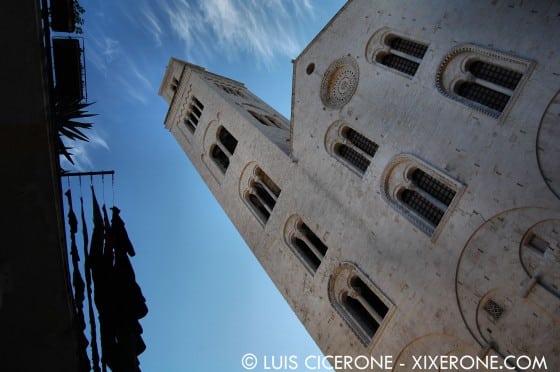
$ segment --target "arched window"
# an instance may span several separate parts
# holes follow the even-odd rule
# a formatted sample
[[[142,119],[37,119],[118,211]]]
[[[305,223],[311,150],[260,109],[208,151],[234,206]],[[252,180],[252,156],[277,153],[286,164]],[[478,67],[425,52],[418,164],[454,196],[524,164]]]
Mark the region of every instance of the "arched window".
[[[389,300],[368,280],[366,276],[362,273],[353,265],[349,263],[344,263],[331,278],[329,282],[329,297],[334,307],[365,346],[370,345],[377,334],[378,335],[386,324],[392,311],[393,307]]]
[[[217,136],[216,143],[211,146],[210,151],[210,155],[213,160],[220,170],[225,173],[230,163],[230,158],[233,154],[237,145],[238,141],[232,136],[230,132],[226,130],[223,126],[220,126],[217,132]]]
[[[332,124],[327,132],[325,145],[328,152],[333,156],[341,161],[342,163],[361,176],[365,173],[379,147],[376,143],[358,132],[343,122],[339,121]]]
[[[466,105],[494,117],[498,117],[507,110],[512,99],[518,91],[524,76],[528,73],[533,64],[529,61],[472,45],[465,45],[454,50],[445,57],[436,74],[436,86],[441,93]]]
[[[322,261],[327,252],[328,248],[323,242],[301,218],[299,215],[293,215],[287,220],[284,235],[285,241],[311,274],[314,274]]]
[[[201,117],[204,106],[197,98],[193,96],[189,105],[186,116],[182,119],[184,124],[191,133],[194,133]]]
[[[383,197],[398,211],[424,232],[433,238],[437,236],[441,222],[451,206],[455,204],[457,195],[464,188],[461,184],[433,168],[424,162],[409,155],[401,155],[392,161],[383,173],[382,177]]]
[[[240,185],[244,184],[248,185],[244,189],[240,189],[242,197],[246,203],[262,225],[266,224],[272,213],[277,200],[280,195],[281,190],[261,168],[255,165],[252,170],[244,171]]]
[[[384,28],[375,32],[370,39],[366,48],[366,56],[368,61],[382,65],[410,77],[414,76],[428,48],[427,44],[413,39],[407,36],[401,35],[387,28]]]

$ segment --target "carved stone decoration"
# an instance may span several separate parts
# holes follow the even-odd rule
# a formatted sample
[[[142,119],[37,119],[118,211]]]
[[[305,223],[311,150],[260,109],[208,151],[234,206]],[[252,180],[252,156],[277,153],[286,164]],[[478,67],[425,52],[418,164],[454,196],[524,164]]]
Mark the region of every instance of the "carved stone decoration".
[[[332,62],[325,73],[321,84],[320,95],[323,104],[329,108],[336,109],[340,108],[347,104],[353,96],[357,88],[359,77],[359,70],[358,65],[352,57],[343,57]]]

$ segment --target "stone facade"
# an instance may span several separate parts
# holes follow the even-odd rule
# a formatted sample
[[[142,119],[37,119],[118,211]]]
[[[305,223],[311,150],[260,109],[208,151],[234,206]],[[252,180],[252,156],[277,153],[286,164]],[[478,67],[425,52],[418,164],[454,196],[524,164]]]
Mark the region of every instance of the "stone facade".
[[[290,122],[240,84],[172,57],[159,92],[171,106],[164,121],[284,297],[325,354],[394,356],[394,371],[409,371],[413,355],[534,356],[546,359],[549,371],[560,368],[560,52],[552,36],[560,33],[560,4],[556,1],[436,1],[426,2],[350,0],[295,61]]]

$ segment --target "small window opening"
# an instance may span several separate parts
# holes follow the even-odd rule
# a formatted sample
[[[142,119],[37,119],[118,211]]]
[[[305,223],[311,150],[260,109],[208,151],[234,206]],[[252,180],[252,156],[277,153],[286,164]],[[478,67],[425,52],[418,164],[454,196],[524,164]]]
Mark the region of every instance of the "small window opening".
[[[222,171],[223,172],[225,173],[229,165],[229,159],[227,155],[223,152],[219,146],[215,145],[213,145],[211,152],[211,156],[212,158]]]
[[[255,211],[263,224],[266,224],[270,216],[280,194],[281,190],[258,166],[255,171],[255,176],[250,183],[250,188],[248,192],[248,201]]]
[[[311,270],[312,274],[316,271],[319,266],[321,262],[313,252],[309,246],[305,242],[305,241],[295,236],[292,241],[294,246],[300,255],[306,262]]]
[[[376,61],[390,68],[398,71],[410,76],[414,76],[427,50],[428,46],[411,40],[395,36],[386,39],[385,45],[389,49],[379,53],[376,58]]]
[[[544,254],[549,247],[549,242],[548,242],[537,235],[533,234],[529,239],[527,243],[529,247],[542,254]]]
[[[387,54],[381,58],[380,63],[395,70],[399,71],[411,76],[415,75],[416,72],[419,66],[419,63],[415,62],[399,56],[391,54]]]
[[[348,294],[343,296],[342,301],[348,312],[360,328],[362,329],[369,339],[373,338],[379,326],[379,325],[371,315],[362,304],[360,301],[355,299]]]
[[[315,64],[313,63],[311,63],[307,65],[306,71],[307,75],[309,75],[313,73],[315,68]]]
[[[366,334],[369,339],[373,337],[389,310],[388,306],[369,288],[361,278],[357,276],[353,276],[350,280],[350,290],[342,295],[342,301],[348,312],[353,318],[357,324]]]
[[[229,152],[231,154],[233,154],[237,145],[238,141],[223,127],[221,127],[218,133],[218,139],[226,148]]]
[[[399,199],[407,206],[416,212],[430,222],[433,226],[437,226],[443,217],[444,211],[440,209],[424,197],[417,192],[409,189],[406,189],[398,194]]]
[[[398,37],[395,37],[390,40],[389,44],[390,48],[404,53],[411,56],[421,59],[423,58],[427,50],[427,46],[416,42]]]
[[[429,175],[422,170],[418,168],[411,174],[411,179],[415,185],[443,203],[448,207],[456,193],[454,190]]]
[[[473,82],[463,82],[457,86],[456,91],[457,94],[469,100],[473,101],[497,111],[502,112],[505,108],[509,100],[510,96]]]
[[[491,315],[494,320],[498,320],[502,316],[504,312],[504,308],[493,300],[494,299],[490,299],[484,304],[484,309],[487,313]]]
[[[343,135],[354,145],[372,157],[374,156],[378,148],[378,145],[353,129],[346,126],[343,131]]]
[[[468,71],[478,78],[501,86],[513,91],[517,86],[523,75],[515,71],[498,66],[493,64],[487,63],[478,60],[468,65]]]
[[[365,173],[371,162],[361,154],[352,148],[344,144],[338,144],[335,147],[335,153],[342,158],[346,160],[355,167],[362,173]]]
[[[225,127],[221,126],[217,132],[217,142],[212,147],[210,152],[210,156],[218,166],[223,173],[225,173],[230,163],[230,158],[233,154],[237,145],[237,141]]]
[[[248,198],[250,203],[254,208],[257,213],[261,216],[265,222],[269,219],[270,215],[270,213],[264,206],[261,202],[259,198],[254,194],[249,194]]]
[[[191,133],[194,133],[201,117],[204,106],[196,97],[193,97],[186,116],[183,120],[183,122],[187,128]]]
[[[326,254],[328,248],[309,227],[308,225],[303,222],[299,216],[295,216],[292,218],[297,218],[297,222],[291,224],[289,219],[288,222],[288,226],[291,226],[293,230],[288,233],[290,236],[289,241],[294,251],[310,272],[312,274],[314,274]]]

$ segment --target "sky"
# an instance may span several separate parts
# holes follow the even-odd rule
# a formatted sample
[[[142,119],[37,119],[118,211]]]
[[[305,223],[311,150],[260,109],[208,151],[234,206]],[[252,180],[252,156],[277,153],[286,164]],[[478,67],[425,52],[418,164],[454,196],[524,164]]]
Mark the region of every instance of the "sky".
[[[244,371],[240,359],[247,353],[253,353],[261,363],[254,371],[265,370],[262,364],[264,357],[294,356],[300,360],[321,353],[224,213],[163,123],[168,107],[157,93],[169,59],[173,56],[205,67],[210,71],[243,82],[251,91],[289,119],[290,113],[292,62],[343,5],[343,0],[79,0],[85,9],[84,40],[87,80],[87,102],[94,102],[89,111],[99,115],[93,118],[94,128],[88,131],[89,143],[67,143],[73,147],[75,167],[62,160],[62,167],[69,171],[91,171],[114,170],[116,177],[93,180],[99,201],[118,206],[136,251],[132,261],[149,308],[149,314],[141,320],[147,350],[139,357],[142,371]],[[74,196],[89,194],[89,180],[63,179],[63,188],[72,188]],[[297,371],[308,371],[300,362]]]

